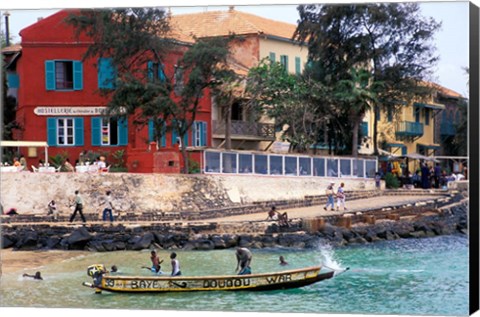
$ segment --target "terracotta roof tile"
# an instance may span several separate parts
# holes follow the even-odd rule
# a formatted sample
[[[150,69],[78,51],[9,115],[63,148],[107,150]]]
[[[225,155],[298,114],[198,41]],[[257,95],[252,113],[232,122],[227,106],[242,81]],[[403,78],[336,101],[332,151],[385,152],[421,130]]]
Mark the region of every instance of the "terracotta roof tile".
[[[0,51],[3,53],[11,53],[20,52],[22,50],[22,46],[19,44],[15,44],[4,48]]]
[[[179,40],[189,42],[193,42],[193,37],[203,37],[226,36],[233,32],[237,35],[260,34],[268,35],[287,39],[291,39],[296,29],[296,25],[269,19],[231,9],[227,11],[211,11],[199,13],[176,15],[171,15],[172,34]]]

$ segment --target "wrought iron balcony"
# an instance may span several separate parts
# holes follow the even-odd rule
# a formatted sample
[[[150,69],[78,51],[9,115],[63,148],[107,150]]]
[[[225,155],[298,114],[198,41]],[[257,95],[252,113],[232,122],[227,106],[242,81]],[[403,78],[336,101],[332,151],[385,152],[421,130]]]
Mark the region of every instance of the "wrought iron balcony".
[[[247,137],[264,140],[275,140],[275,135],[274,126],[273,124],[253,122],[240,121],[232,120],[230,132],[232,137]],[[225,123],[222,121],[214,120],[212,121],[213,127],[213,134],[215,138],[219,136],[224,137],[226,129],[225,128]]]
[[[424,132],[424,127],[422,123],[416,122],[405,121],[401,121],[396,123],[396,130],[395,132],[397,137],[419,137],[423,136]]]
[[[444,136],[452,136],[456,134],[456,128],[453,124],[449,123],[442,123],[440,127],[440,134]]]

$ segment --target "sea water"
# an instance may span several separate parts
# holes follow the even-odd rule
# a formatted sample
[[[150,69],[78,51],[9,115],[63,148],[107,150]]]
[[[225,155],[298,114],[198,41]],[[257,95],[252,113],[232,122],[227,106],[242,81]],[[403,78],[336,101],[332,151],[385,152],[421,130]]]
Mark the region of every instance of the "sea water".
[[[397,240],[336,248],[326,245],[320,245],[315,249],[291,249],[283,248],[252,250],[253,256],[252,267],[253,273],[272,272],[287,269],[292,269],[321,264],[340,273],[348,267],[347,271],[332,278],[303,288],[273,291],[251,292],[211,292],[132,294],[109,293],[95,294],[93,290],[82,286],[83,281],[91,282],[91,278],[86,275],[88,265],[102,263],[109,267],[115,263],[123,275],[150,275],[149,271],[140,267],[150,265],[150,250],[83,254],[38,268],[45,279],[41,281],[23,278],[23,271],[2,275],[0,287],[0,306],[6,307],[92,308],[99,309],[148,309],[194,311],[268,312],[329,314],[333,313],[350,314],[467,315],[469,291],[468,256],[468,238],[464,236],[442,236],[433,238]],[[197,276],[208,275],[235,274],[236,262],[234,249],[206,251],[176,251],[183,275]],[[171,251],[159,250],[159,257],[164,260],[161,268],[168,274],[170,269],[169,256]],[[285,256],[288,266],[279,266],[279,255]]]

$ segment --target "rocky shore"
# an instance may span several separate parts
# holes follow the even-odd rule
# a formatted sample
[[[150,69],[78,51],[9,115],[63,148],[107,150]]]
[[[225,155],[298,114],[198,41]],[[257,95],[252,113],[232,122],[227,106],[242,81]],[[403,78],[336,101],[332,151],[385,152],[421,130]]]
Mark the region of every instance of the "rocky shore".
[[[302,248],[314,248],[320,243],[328,243],[336,247],[350,244],[371,243],[379,241],[409,238],[420,238],[456,234],[468,234],[468,198],[458,194],[456,199],[443,207],[420,208],[379,213],[359,213],[355,215],[313,219],[293,219],[288,227],[280,227],[276,222],[258,221],[248,221],[240,223],[193,222],[188,224],[184,222],[151,224],[117,224],[113,225],[91,224],[87,226],[77,225],[46,224],[26,225],[10,225],[2,227],[2,248],[17,250],[80,250],[102,252],[125,250],[139,250],[152,248],[161,249],[206,250],[233,248],[239,246],[254,248],[272,248],[279,247]]]

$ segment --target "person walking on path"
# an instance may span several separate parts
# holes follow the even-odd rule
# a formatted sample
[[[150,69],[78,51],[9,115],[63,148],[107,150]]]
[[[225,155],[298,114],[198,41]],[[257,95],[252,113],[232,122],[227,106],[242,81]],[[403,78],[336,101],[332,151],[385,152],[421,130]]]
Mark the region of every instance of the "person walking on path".
[[[334,197],[334,192],[333,188],[334,182],[330,182],[330,184],[327,188],[326,191],[327,199],[327,203],[325,207],[324,206],[324,210],[327,210],[328,206],[331,206],[331,210],[332,212],[335,208]]]
[[[57,221],[58,219],[58,211],[57,206],[54,200],[51,200],[48,205],[48,211],[47,215],[52,215],[54,221]]]
[[[342,182],[337,190],[337,208],[336,210],[338,211],[340,207],[340,205],[342,205],[344,210],[348,210],[347,209],[345,205],[345,196],[344,187],[344,183]]]
[[[77,213],[77,211],[80,215],[84,224],[86,221],[84,214],[83,216],[83,199],[80,195],[79,191],[77,189],[75,192],[75,198],[74,202],[75,208],[70,218],[70,222],[74,222],[73,221]]]
[[[111,191],[107,191],[106,194],[104,201],[99,205],[105,205],[105,208],[104,208],[102,217],[103,221],[106,221],[108,215],[110,222],[114,222],[113,211],[114,210],[112,202]]]

